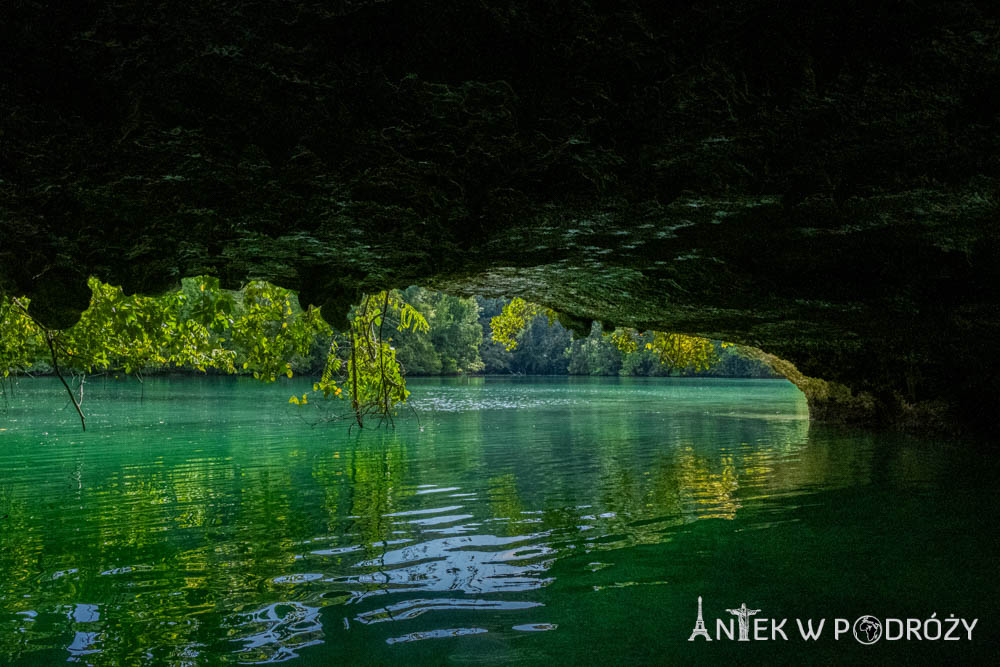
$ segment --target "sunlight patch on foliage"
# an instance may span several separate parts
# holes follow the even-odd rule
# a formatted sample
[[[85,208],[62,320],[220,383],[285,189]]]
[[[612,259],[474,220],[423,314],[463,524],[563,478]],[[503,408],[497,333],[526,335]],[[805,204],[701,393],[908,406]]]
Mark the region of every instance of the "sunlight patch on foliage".
[[[711,339],[700,337],[654,331],[640,332],[630,328],[618,328],[611,332],[602,333],[624,354],[634,354],[640,349],[653,352],[662,364],[672,368],[696,371],[707,370],[720,360]],[[556,318],[554,311],[516,297],[503,308],[502,312],[491,320],[491,336],[493,341],[504,345],[508,351],[516,349],[519,337],[534,317],[543,312],[548,315],[550,326]],[[722,343],[721,348],[730,347],[730,343]]]

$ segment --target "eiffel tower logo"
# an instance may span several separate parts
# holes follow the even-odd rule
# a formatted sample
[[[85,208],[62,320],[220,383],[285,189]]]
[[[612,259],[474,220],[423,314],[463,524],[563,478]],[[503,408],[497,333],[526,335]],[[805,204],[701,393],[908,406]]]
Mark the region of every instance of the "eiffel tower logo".
[[[702,597],[698,596],[698,613],[695,627],[688,641],[694,641],[696,637],[700,636],[704,637],[707,641],[713,641],[705,627],[702,612]]]

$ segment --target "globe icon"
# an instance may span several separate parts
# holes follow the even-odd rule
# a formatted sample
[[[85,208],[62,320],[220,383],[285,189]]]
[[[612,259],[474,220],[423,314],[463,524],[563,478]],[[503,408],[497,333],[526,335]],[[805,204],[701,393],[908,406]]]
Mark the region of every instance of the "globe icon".
[[[857,619],[853,626],[853,633],[858,642],[865,645],[875,644],[882,636],[883,630],[881,622],[876,618],[868,614]]]

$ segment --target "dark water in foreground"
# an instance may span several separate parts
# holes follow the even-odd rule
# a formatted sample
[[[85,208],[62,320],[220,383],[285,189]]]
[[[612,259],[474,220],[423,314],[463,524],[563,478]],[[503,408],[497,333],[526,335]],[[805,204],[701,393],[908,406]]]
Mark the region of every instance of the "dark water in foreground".
[[[148,380],[140,402],[137,384],[91,382],[86,386],[90,428],[84,435],[55,382],[22,381],[0,426],[0,527],[0,663],[171,664],[290,662],[300,664],[510,664],[783,663],[840,662],[992,663],[997,651],[997,489],[989,444],[956,444],[809,426],[803,397],[785,381],[560,379],[410,381],[420,421],[404,417],[393,431],[347,433],[343,424],[308,425],[319,412],[286,404],[295,383],[269,387],[231,380]],[[978,619],[970,641],[961,627],[961,641],[888,639],[864,647],[849,630],[834,641],[834,618],[925,619]],[[700,594],[709,631],[744,601],[762,619],[789,619],[776,640],[689,642]],[[803,641],[794,619],[828,619],[820,641]]]

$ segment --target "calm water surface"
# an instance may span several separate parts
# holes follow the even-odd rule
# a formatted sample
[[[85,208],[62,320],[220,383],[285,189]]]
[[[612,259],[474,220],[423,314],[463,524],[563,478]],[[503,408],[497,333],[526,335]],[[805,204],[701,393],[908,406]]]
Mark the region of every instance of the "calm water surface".
[[[288,396],[306,382],[270,386],[230,379],[148,380],[141,393],[137,384],[94,381],[87,384],[88,431],[83,433],[56,382],[21,381],[0,425],[0,664],[191,664],[290,662],[297,664],[581,664],[872,662],[989,663],[996,658],[997,500],[995,465],[981,455],[992,447],[810,426],[802,394],[785,381],[627,379],[480,379],[410,381],[419,417],[405,416],[392,431],[347,432],[343,424],[318,423],[319,409],[287,405]],[[700,594],[709,627],[744,602],[768,618],[948,617],[979,618],[971,642],[887,641],[864,647],[849,635],[804,643],[788,625],[789,641],[689,642]]]

